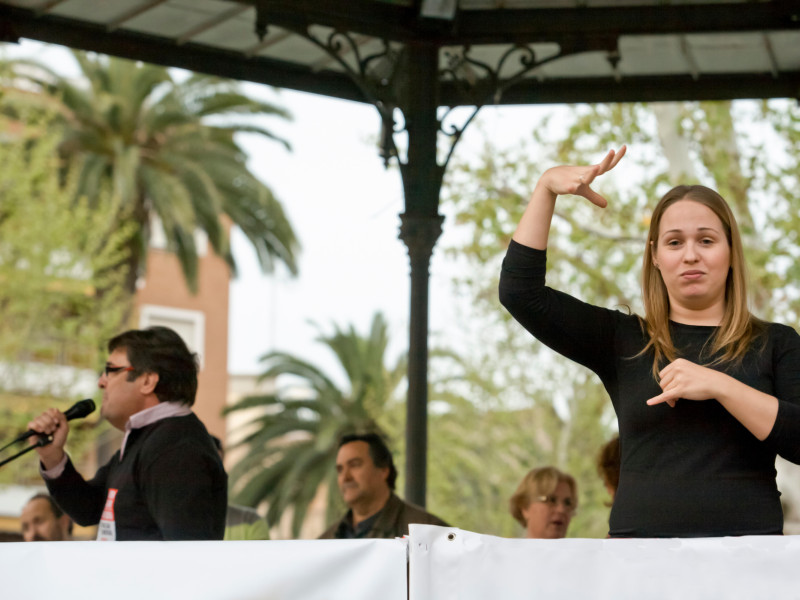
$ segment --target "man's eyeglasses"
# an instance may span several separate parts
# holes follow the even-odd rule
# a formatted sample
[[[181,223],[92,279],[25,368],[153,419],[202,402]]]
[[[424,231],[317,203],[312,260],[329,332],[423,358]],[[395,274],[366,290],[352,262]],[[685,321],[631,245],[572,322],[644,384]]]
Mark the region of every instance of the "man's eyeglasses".
[[[100,374],[102,376],[104,373],[108,377],[109,375],[120,372],[126,372],[133,371],[135,367],[129,366],[114,366],[107,363],[103,370]]]
[[[553,495],[543,495],[533,498],[534,501],[547,504],[549,507],[554,508],[559,504],[561,504],[567,513],[574,513],[576,509],[575,504],[572,498],[559,499]]]

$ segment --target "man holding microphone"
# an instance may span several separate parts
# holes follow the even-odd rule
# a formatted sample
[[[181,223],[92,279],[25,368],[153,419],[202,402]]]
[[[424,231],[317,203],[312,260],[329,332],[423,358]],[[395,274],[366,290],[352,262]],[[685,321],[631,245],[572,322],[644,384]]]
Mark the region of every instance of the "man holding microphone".
[[[152,327],[145,330],[131,330],[114,337],[108,344],[109,356],[97,384],[103,391],[101,414],[113,426],[125,434],[119,451],[88,482],[76,470],[63,449],[70,430],[66,416],[56,409],[49,409],[28,424],[29,430],[52,437],[52,443],[37,448],[42,475],[50,493],[61,508],[81,526],[98,525],[98,540],[206,540],[223,538],[227,500],[227,477],[209,434],[192,410],[197,388],[197,361],[178,334],[166,327]]]

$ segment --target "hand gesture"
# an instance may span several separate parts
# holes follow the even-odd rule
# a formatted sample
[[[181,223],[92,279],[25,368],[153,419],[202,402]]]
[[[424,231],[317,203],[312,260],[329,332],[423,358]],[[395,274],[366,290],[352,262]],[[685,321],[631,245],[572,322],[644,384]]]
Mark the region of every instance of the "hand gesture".
[[[577,166],[567,165],[555,167],[547,170],[540,181],[550,193],[557,195],[570,194],[582,196],[601,208],[607,207],[608,201],[590,187],[595,178],[604,174],[614,168],[626,153],[626,148],[624,144],[618,151],[610,150],[604,158],[597,164],[586,166]]]
[[[664,392],[648,400],[647,405],[655,405],[665,402],[673,408],[679,399],[700,401],[715,398],[723,383],[719,379],[726,376],[719,372],[684,359],[676,359],[659,372],[659,385]]]
[[[52,442],[48,445],[37,448],[37,452],[45,469],[51,468],[59,463],[65,454],[63,450],[69,431],[69,424],[64,414],[52,407],[41,414],[28,423],[28,429],[44,435],[52,435]],[[30,437],[31,444],[37,444],[38,437]]]

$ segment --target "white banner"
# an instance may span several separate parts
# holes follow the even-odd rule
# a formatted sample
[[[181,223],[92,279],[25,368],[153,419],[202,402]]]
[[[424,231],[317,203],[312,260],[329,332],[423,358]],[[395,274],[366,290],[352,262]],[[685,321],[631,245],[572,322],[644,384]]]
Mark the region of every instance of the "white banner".
[[[2,598],[10,600],[39,600],[46,598],[93,600],[158,600],[162,599],[221,600],[407,600],[406,540],[326,540],[319,541],[137,542],[44,542],[0,544],[0,591]]]
[[[800,536],[690,539],[595,540],[581,539],[547,540],[502,539],[452,528],[412,525],[409,543],[410,600],[542,600],[559,599],[642,600],[656,598],[687,600],[750,600],[757,598],[784,600],[800,598]],[[406,540],[328,540],[324,541],[155,542],[45,542],[0,544],[0,587],[3,599],[36,600],[50,596],[96,600],[159,600],[163,598],[205,600],[406,600]]]
[[[410,600],[544,600],[557,599],[640,600],[656,598],[687,600],[752,600],[758,598],[787,600],[800,598],[800,536],[760,536],[736,538],[670,539],[625,539],[603,540],[577,539],[545,540],[506,539],[472,533],[458,529],[423,525],[410,525]]]

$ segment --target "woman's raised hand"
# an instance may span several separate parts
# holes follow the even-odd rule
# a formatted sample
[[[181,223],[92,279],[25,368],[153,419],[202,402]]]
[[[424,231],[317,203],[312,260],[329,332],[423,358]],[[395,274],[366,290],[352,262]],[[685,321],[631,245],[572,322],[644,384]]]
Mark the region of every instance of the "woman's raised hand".
[[[618,151],[610,150],[602,160],[597,164],[585,166],[575,166],[569,165],[554,167],[546,171],[539,182],[544,185],[548,191],[555,195],[569,194],[582,196],[603,209],[608,203],[606,199],[591,188],[592,182],[599,176],[604,174],[614,168],[625,154],[627,146],[623,145]]]
[[[564,194],[571,194],[583,196],[598,206],[605,207],[608,201],[589,187],[595,178],[614,168],[627,151],[623,145],[618,151],[611,150],[598,164],[586,166],[560,166],[549,169],[539,179],[521,219],[513,236],[514,241],[531,248],[542,250],[546,249],[557,196]]]

